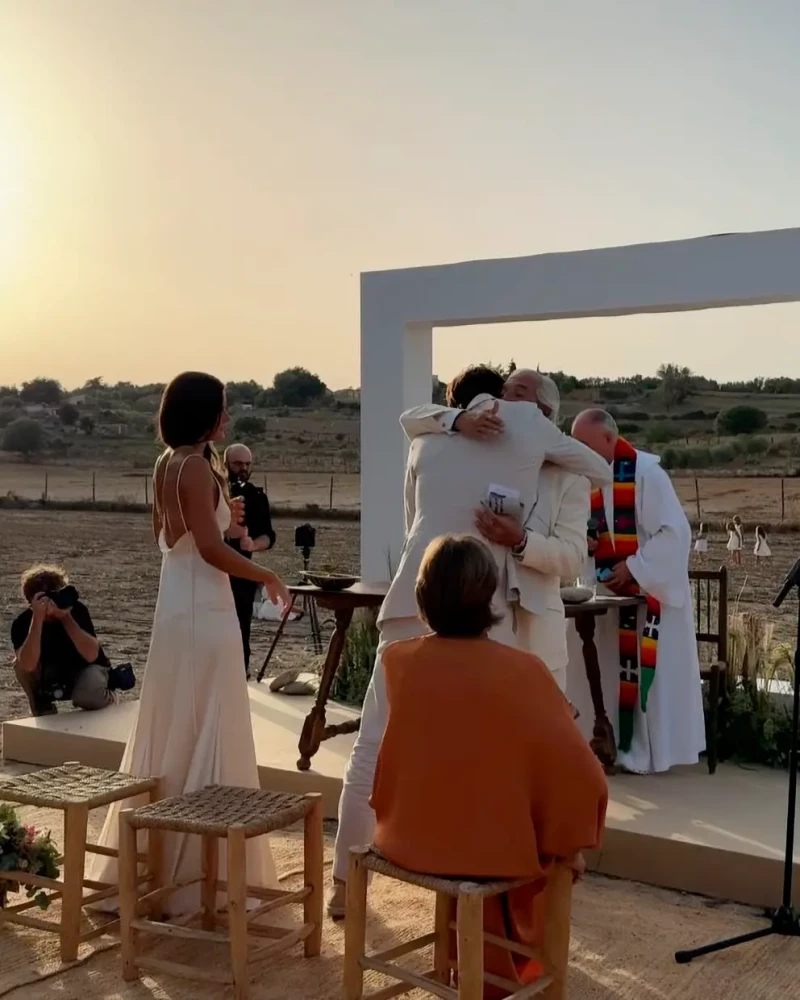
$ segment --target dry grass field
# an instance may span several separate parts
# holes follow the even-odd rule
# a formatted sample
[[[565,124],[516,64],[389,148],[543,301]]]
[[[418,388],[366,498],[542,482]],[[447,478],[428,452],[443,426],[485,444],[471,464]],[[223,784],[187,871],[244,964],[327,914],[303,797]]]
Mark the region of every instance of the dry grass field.
[[[9,626],[22,606],[18,591],[19,572],[35,561],[53,561],[64,565],[92,611],[97,629],[114,662],[132,661],[140,675],[145,662],[158,583],[160,557],[151,537],[149,518],[142,514],[113,514],[90,512],[0,510],[0,631],[4,648],[0,658],[0,720],[28,714],[25,699],[17,689],[10,665]],[[757,566],[746,549],[743,567],[731,570],[731,604],[743,610],[758,610],[776,621],[776,639],[790,639],[794,610],[789,604],[780,614],[772,611],[769,603],[774,591],[797,554],[795,534],[782,534],[771,537],[774,558]],[[317,526],[317,547],[314,557],[318,564],[333,562],[341,571],[358,571],[358,527],[357,523],[321,522]],[[294,520],[277,520],[278,543],[269,557],[270,564],[288,581],[296,580],[301,564],[293,544]],[[289,641],[280,644],[272,664],[274,668],[315,662],[303,622],[294,627]],[[253,623],[253,664],[258,666],[265,656],[274,627],[270,622]],[[713,534],[707,565],[716,566],[726,558],[724,535]]]
[[[27,499],[41,499],[46,491],[50,499],[60,501],[80,501],[94,498],[99,501],[145,502],[150,496],[149,472],[102,465],[95,470],[90,466],[71,464],[33,464],[0,461],[0,496],[11,494]],[[781,479],[734,476],[700,476],[698,482],[702,519],[721,525],[736,513],[747,522],[777,524],[781,519]],[[324,508],[357,509],[359,505],[359,473],[281,470],[269,472],[269,466],[259,462],[252,478],[255,483],[266,486],[273,504],[296,507],[313,504]],[[800,523],[800,478],[783,479],[785,521]],[[695,479],[690,476],[678,476],[674,480],[678,494],[690,518],[697,519]]]
[[[723,529],[725,521],[737,514],[754,529],[758,523],[777,525],[781,520],[781,485],[783,481],[785,522],[797,524],[800,520],[800,478],[766,478],[726,476],[722,477],[698,477],[701,518],[707,522]],[[673,479],[678,494],[689,517],[697,520],[697,508],[695,482],[694,478],[682,476]]]
[[[74,464],[43,464],[0,461],[0,496],[11,494],[27,499],[41,499],[46,492],[51,501],[80,501],[94,498],[99,501],[143,503],[150,498],[150,473],[145,470],[138,471],[111,466],[93,468]],[[333,481],[332,505],[337,508],[354,508],[359,506],[359,475],[343,472],[327,473],[292,471],[265,472],[263,466],[253,475],[253,481],[262,487],[266,481],[270,501],[279,505],[296,506],[315,504],[328,509],[331,501],[331,477]]]

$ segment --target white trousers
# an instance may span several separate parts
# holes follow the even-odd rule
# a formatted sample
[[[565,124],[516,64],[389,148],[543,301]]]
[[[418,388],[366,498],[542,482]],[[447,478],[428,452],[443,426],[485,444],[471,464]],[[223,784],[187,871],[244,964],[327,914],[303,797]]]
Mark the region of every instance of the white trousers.
[[[516,606],[516,622],[517,644],[519,648],[537,656],[545,663],[562,692],[566,694],[567,686],[567,669],[568,657],[565,619],[563,609],[548,609],[541,614],[533,614],[520,606]]]
[[[352,848],[372,845],[376,819],[369,802],[372,791],[378,754],[387,722],[388,708],[382,659],[385,648],[394,642],[423,635],[431,630],[416,617],[385,620],[380,627],[380,641],[377,651],[373,673],[363,703],[360,729],[346,768],[342,792],[339,803],[338,826],[334,852],[333,879],[346,881],[349,863],[349,853]],[[513,647],[517,645],[514,633],[513,615],[509,612],[501,623],[491,631],[491,638]]]

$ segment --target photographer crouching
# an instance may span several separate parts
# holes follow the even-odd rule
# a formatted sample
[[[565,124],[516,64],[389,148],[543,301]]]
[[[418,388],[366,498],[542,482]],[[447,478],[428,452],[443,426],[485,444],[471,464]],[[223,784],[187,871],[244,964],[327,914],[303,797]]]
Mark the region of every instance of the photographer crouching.
[[[78,592],[70,586],[66,573],[57,566],[36,565],[22,575],[22,594],[30,606],[11,623],[11,639],[15,654],[15,671],[17,680],[27,696],[33,716],[53,714],[57,711],[55,701],[71,699],[76,708],[92,711],[102,709],[115,702],[113,687],[125,689],[133,686],[132,670],[129,665],[112,670],[96,634],[88,609],[78,598]]]
[[[252,558],[253,553],[270,550],[275,543],[276,535],[272,525],[269,501],[264,491],[250,482],[252,471],[252,455],[247,445],[233,444],[225,450],[225,461],[229,478],[231,497],[241,497],[244,502],[244,518],[240,525],[231,525],[226,537],[228,544],[247,558]],[[246,673],[249,680],[250,638],[254,602],[258,585],[252,581],[231,577],[231,584],[242,637]]]

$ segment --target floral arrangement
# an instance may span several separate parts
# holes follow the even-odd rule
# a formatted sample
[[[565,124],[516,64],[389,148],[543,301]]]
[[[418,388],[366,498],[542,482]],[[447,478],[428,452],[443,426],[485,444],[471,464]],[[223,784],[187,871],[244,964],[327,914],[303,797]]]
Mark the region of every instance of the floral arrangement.
[[[49,879],[57,879],[60,873],[58,865],[59,852],[49,832],[38,832],[35,827],[22,825],[13,807],[0,803],[0,872],[23,872]],[[2,880],[0,884],[0,907],[4,906],[7,893],[24,891],[29,899],[33,899],[41,909],[47,909],[49,902],[47,894],[33,886],[27,886]]]

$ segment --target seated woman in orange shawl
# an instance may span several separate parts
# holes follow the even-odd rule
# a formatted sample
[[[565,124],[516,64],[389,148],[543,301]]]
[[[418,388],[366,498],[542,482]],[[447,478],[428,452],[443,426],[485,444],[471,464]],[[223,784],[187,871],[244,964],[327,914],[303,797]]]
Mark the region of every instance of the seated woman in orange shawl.
[[[427,550],[418,575],[416,592],[420,613],[434,634],[393,644],[386,651],[384,660],[389,716],[378,760],[371,802],[376,814],[375,848],[392,862],[413,871],[475,880],[531,877],[534,882],[485,903],[484,930],[534,948],[541,947],[543,891],[552,859],[563,859],[580,868],[579,851],[600,846],[608,795],[604,773],[574,722],[571,708],[543,662],[527,652],[515,650],[486,638],[494,619],[491,602],[498,583],[495,563],[488,549],[475,538],[446,536],[435,540]],[[525,985],[542,975],[542,965],[489,945],[485,949],[485,970],[512,982]],[[503,992],[487,986],[485,997],[505,996]]]

